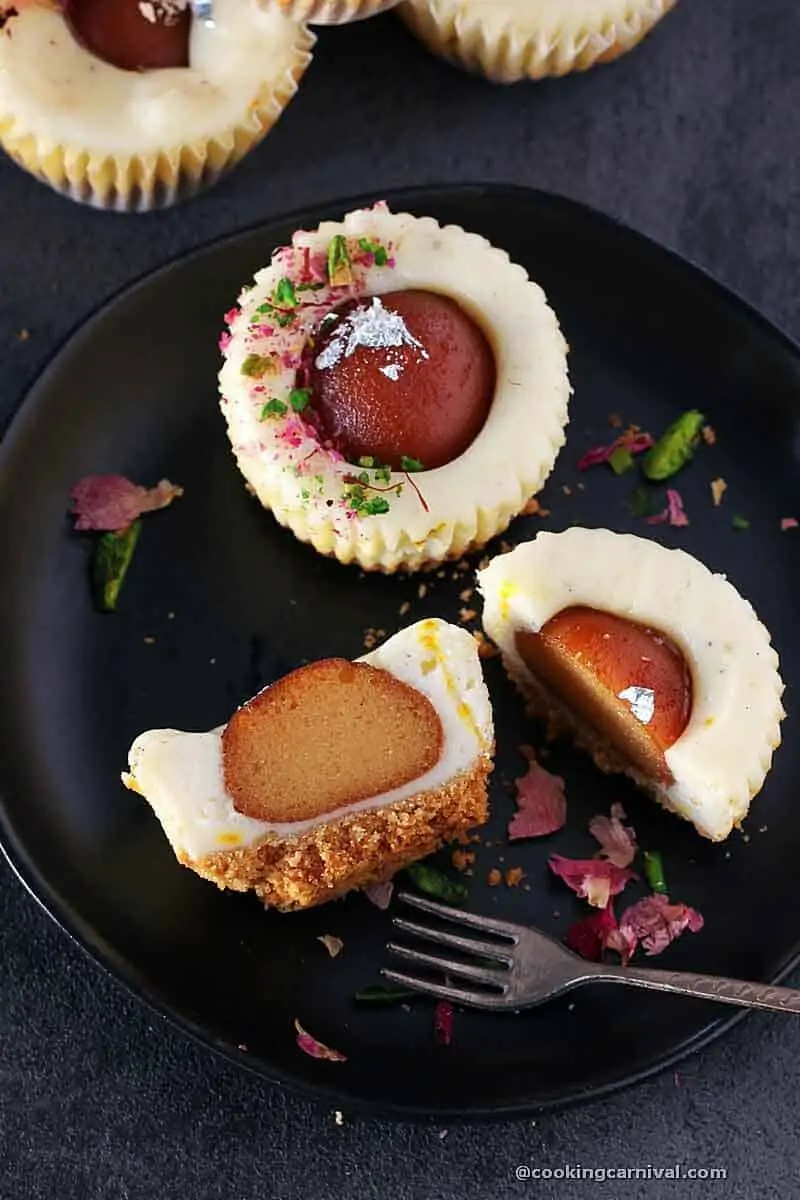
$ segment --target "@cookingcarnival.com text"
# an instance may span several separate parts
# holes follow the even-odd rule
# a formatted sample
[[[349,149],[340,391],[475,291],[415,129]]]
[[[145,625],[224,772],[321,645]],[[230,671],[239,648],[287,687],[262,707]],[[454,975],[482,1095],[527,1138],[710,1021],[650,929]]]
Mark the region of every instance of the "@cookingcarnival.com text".
[[[634,1166],[596,1165],[586,1165],[579,1163],[565,1163],[553,1167],[522,1163],[513,1170],[517,1180],[543,1181],[548,1180],[582,1180],[602,1183],[607,1182],[642,1180],[687,1181],[692,1180],[723,1181],[727,1179],[727,1168],[719,1166],[692,1166],[680,1163],[665,1165],[646,1164]]]

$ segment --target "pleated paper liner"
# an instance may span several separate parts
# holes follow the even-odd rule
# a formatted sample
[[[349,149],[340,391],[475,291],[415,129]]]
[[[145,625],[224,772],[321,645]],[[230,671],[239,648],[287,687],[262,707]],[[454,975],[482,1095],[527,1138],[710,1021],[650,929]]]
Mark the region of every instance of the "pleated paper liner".
[[[365,19],[386,11],[396,6],[399,0],[268,0],[268,2],[276,3],[286,15],[296,20],[317,25],[339,25]]]
[[[585,14],[576,19],[551,0],[517,0],[516,5],[500,0],[404,0],[396,11],[413,33],[433,52],[471,71],[482,73],[496,83],[512,83],[526,78],[534,80],[586,70],[598,63],[610,62],[634,48],[678,0],[598,0],[584,0]]]

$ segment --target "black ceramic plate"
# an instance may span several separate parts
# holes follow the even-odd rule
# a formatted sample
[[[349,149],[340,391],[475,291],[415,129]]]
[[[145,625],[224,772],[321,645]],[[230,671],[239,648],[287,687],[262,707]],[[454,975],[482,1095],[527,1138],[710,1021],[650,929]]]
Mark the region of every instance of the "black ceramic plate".
[[[365,627],[398,628],[401,603],[412,601],[406,622],[429,613],[455,619],[467,580],[433,577],[423,600],[416,579],[362,577],[297,543],[250,499],[234,466],[215,399],[220,321],[243,283],[296,228],[338,215],[358,202],[342,202],[229,238],[151,275],[117,298],[76,333],[32,388],[0,451],[0,621],[5,652],[0,687],[0,783],[3,845],[15,870],[53,917],[97,959],[186,1031],[266,1077],[320,1093],[338,1107],[366,1106],[403,1115],[448,1117],[519,1112],[600,1093],[660,1068],[725,1028],[731,1013],[703,1003],[597,987],[516,1017],[457,1012],[452,1046],[434,1045],[431,1005],[371,1012],[352,1005],[354,991],[377,981],[391,922],[360,895],[298,916],[265,913],[253,898],[224,894],[178,866],[148,806],[118,783],[129,742],[144,727],[212,727],[261,685],[310,657],[361,654]],[[688,549],[739,585],[769,626],[782,657],[791,711],[799,650],[800,532],[781,533],[780,518],[797,514],[800,443],[800,353],[782,334],[701,273],[641,237],[574,203],[517,188],[467,187],[390,196],[392,206],[462,224],[504,247],[545,287],[570,342],[574,400],[569,438],[544,495],[551,516],[516,521],[512,539],[577,523],[643,533]],[[516,698],[495,660],[487,664],[500,743],[491,822],[470,883],[470,907],[533,923],[560,936],[583,908],[545,868],[549,853],[592,854],[587,820],[623,800],[643,845],[662,851],[672,895],[702,910],[706,929],[673,945],[663,964],[767,981],[797,959],[797,864],[800,859],[799,752],[790,730],[743,837],[712,846],[618,779],[604,778],[568,747],[553,753],[552,764],[567,780],[571,819],[564,833],[540,842],[500,845],[514,803],[500,781],[524,770],[517,746],[533,737]],[[116,616],[96,615],[87,588],[88,543],[70,532],[65,500],[71,484],[86,473],[113,471],[150,483],[165,475],[185,486],[185,496],[168,511],[148,518]],[[647,526],[625,507],[636,481],[601,467],[579,477],[575,462],[590,444],[609,439],[609,413],[656,431],[694,405],[705,412],[719,435],[679,477],[690,527]],[[295,1047],[293,1019],[349,1056],[345,1065],[311,1060]],[[494,866],[523,866],[530,890],[486,887],[486,874]],[[343,938],[345,951],[333,961],[316,938],[326,932]],[[721,475],[730,488],[720,509],[711,504],[709,481]],[[733,530],[734,513],[750,520],[748,532]]]

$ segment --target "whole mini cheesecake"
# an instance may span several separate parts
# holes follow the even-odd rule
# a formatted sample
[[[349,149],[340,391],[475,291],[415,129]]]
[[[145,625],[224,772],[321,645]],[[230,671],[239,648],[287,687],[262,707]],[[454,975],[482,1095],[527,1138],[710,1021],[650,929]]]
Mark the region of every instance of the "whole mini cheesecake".
[[[145,210],[171,204],[211,185],[263,138],[281,114],[311,58],[314,36],[305,28],[262,0],[214,0],[214,23],[194,18],[187,0],[0,0],[0,144],[21,166],[70,198],[117,211]]]
[[[396,11],[430,50],[500,83],[562,75],[616,59],[634,47],[673,6],[677,0],[405,0]]]
[[[258,499],[302,540],[343,562],[386,571],[428,567],[482,545],[505,527],[543,485],[563,444],[569,394],[565,342],[542,290],[505,254],[477,235],[425,218],[393,213],[381,204],[297,234],[241,294],[221,343],[226,360],[220,375],[221,404],[238,467]]]
[[[487,819],[487,781],[494,749],[492,714],[474,639],[466,631],[438,620],[427,620],[405,629],[356,663],[340,659],[320,660],[276,681],[237,711],[226,726],[206,733],[154,730],[141,734],[131,746],[125,784],[148,799],[180,862],[221,887],[254,892],[265,904],[284,910],[311,907],[368,884],[387,880],[398,870]]]
[[[780,739],[783,685],[768,631],[731,583],[682,550],[669,550],[646,538],[575,527],[560,534],[543,533],[494,560],[477,577],[485,600],[484,627],[501,651],[505,668],[537,716],[546,718],[553,733],[568,732],[604,770],[625,772],[709,839],[723,840],[743,819],[764,782]]]

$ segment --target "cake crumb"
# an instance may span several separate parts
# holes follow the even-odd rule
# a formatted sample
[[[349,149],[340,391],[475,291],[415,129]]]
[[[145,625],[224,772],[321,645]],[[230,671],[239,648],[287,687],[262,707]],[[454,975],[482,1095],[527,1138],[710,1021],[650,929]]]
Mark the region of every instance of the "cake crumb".
[[[174,611],[171,611],[167,613],[167,619],[170,620],[174,620],[176,615]]]
[[[550,510],[542,507],[539,501],[536,497],[532,497],[527,502],[521,511],[521,515],[526,516],[537,515],[544,518],[550,515]]]
[[[21,328],[18,334],[18,340],[21,342],[27,342],[30,338],[31,335],[30,332],[27,328]]]
[[[335,1110],[334,1115],[335,1124],[340,1127],[344,1125],[344,1113],[340,1110]]]
[[[717,437],[715,429],[710,425],[703,426],[701,431],[702,437],[705,443],[710,446],[716,444]]]
[[[710,486],[714,506],[719,508],[724,494],[728,487],[727,483],[723,478],[719,477],[711,481]]]
[[[147,645],[154,645],[156,640],[154,636],[148,635],[143,637],[143,642]]]
[[[758,826],[758,831],[759,833],[763,833],[767,832],[768,828],[766,824],[759,827]]]
[[[422,599],[426,596],[428,590],[428,586],[424,582],[419,584],[417,593],[419,598]]]
[[[477,617],[477,611],[473,609],[465,607],[459,609],[459,618],[461,622],[465,624],[473,620]]]
[[[477,566],[477,570],[482,571],[486,569],[489,565],[491,561],[491,557],[485,554],[479,561]]]
[[[517,866],[517,867],[508,868],[505,873],[504,880],[507,887],[511,888],[519,886],[524,877],[524,872],[522,868]]]
[[[572,489],[567,483],[562,486],[562,491],[565,496],[572,496]]]
[[[216,665],[217,660],[216,657],[211,657],[209,660],[210,665]]]
[[[473,844],[480,844],[481,839],[479,833],[475,832],[460,832],[455,839],[459,846],[467,846]]]
[[[494,643],[490,641],[482,631],[478,630],[473,630],[472,635],[478,646],[478,654],[480,659],[490,659],[499,656],[500,652]]]
[[[493,867],[488,873],[486,881],[489,887],[496,887],[502,882],[502,875],[499,869]]]
[[[459,595],[460,600],[465,603],[471,600],[474,593],[474,589],[470,587],[463,590]]]
[[[621,428],[623,425],[623,421],[621,417],[618,413],[613,412],[608,415],[608,423],[611,428]]]
[[[446,577],[446,573],[444,570],[440,570],[436,572],[436,578],[440,579],[444,579]]]
[[[451,860],[453,867],[460,872],[465,872],[469,866],[475,862],[476,855],[475,852],[459,849],[452,850]]]
[[[404,601],[400,606],[398,612],[400,616],[404,616],[410,611],[411,605],[410,601]]]

